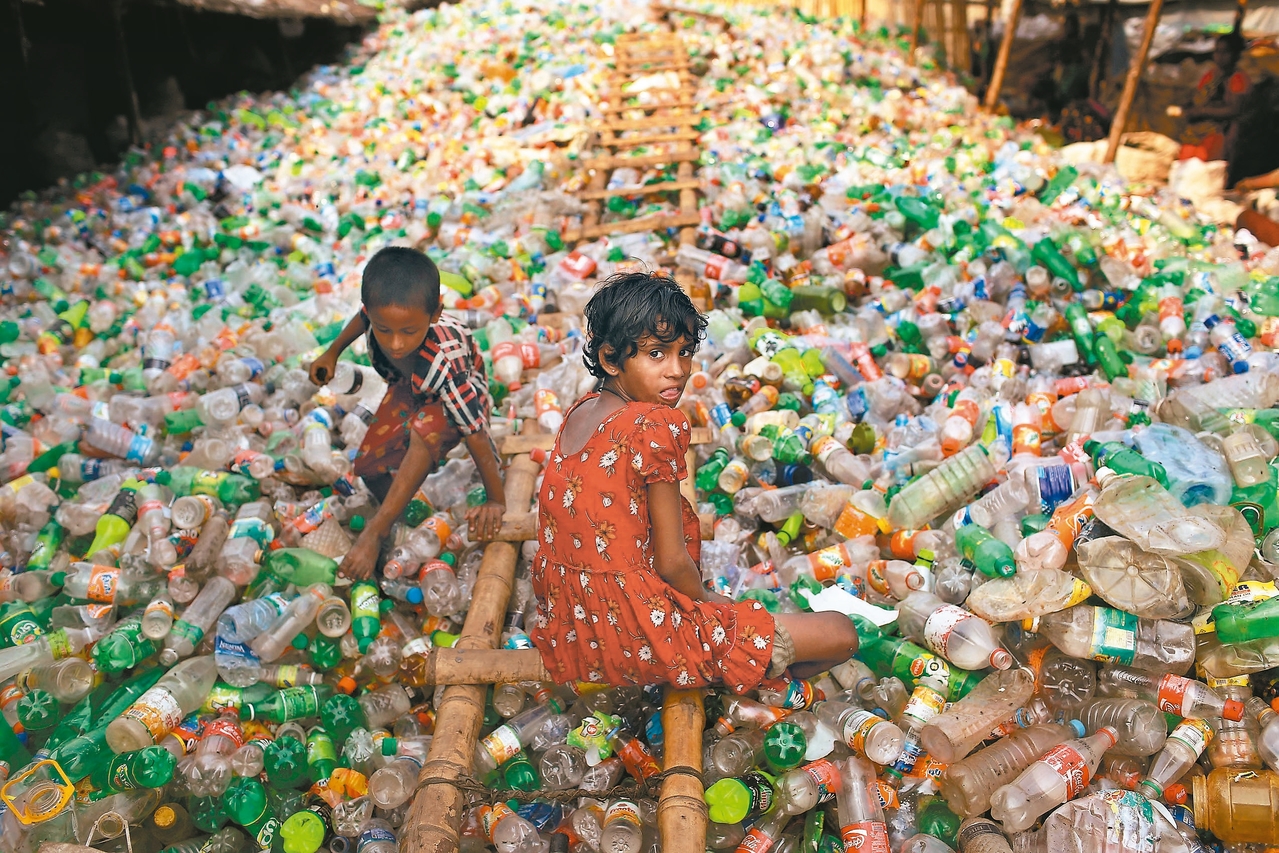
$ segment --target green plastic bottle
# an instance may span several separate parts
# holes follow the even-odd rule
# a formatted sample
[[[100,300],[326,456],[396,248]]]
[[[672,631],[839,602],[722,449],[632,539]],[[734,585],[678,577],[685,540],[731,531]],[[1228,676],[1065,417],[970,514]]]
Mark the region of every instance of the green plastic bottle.
[[[803,762],[807,746],[807,740],[801,727],[797,724],[781,721],[769,727],[764,741],[763,750],[765,759],[770,769],[776,773],[783,773],[798,766]]]
[[[826,316],[843,313],[847,306],[847,296],[842,290],[832,287],[821,285],[800,285],[791,289],[792,297],[790,307],[792,313],[805,310],[815,310]]]
[[[120,622],[105,636],[94,645],[92,651],[93,660],[98,669],[104,673],[117,673],[134,666],[156,652],[155,643],[143,634],[141,619],[135,615]]]
[[[307,756],[305,746],[291,735],[285,735],[270,742],[264,748],[264,770],[274,786],[285,788],[295,787],[305,780],[307,772]]]
[[[338,742],[344,742],[354,729],[366,727],[367,721],[363,708],[355,697],[341,692],[330,697],[323,703],[319,714],[322,725]]]
[[[1106,375],[1108,380],[1113,381],[1118,378],[1128,376],[1128,365],[1121,357],[1114,341],[1107,334],[1099,333],[1094,338],[1094,347],[1100,367]]]
[[[368,580],[355,583],[350,590],[351,631],[358,644],[359,651],[363,654],[381,631],[381,602],[377,585]]]
[[[1103,443],[1088,439],[1083,446],[1092,459],[1096,468],[1105,467],[1109,468],[1117,473],[1151,477],[1167,488],[1169,487],[1166,471],[1162,465],[1147,459],[1134,449],[1121,442],[1113,441]]]
[[[731,459],[728,450],[722,447],[717,447],[705,463],[696,470],[696,485],[698,490],[702,492],[713,492],[717,487],[720,474],[728,464]]]
[[[1215,606],[1212,611],[1212,617],[1216,624],[1217,639],[1224,643],[1240,643],[1279,635],[1279,598],[1270,598],[1257,601],[1234,604],[1225,603]]]
[[[281,839],[283,853],[316,853],[328,839],[332,810],[327,803],[318,797],[310,796],[305,808],[289,816],[282,824],[279,835]]]
[[[0,647],[4,648],[24,644],[45,633],[44,626],[31,605],[20,601],[13,601],[0,606]]]
[[[107,762],[90,773],[90,781],[99,790],[113,792],[127,791],[139,788],[157,788],[167,784],[172,780],[177,762],[172,753],[160,746],[151,746],[138,750],[115,755]]]
[[[914,643],[899,637],[881,637],[864,639],[859,650],[859,657],[880,677],[896,676],[912,689],[922,682],[946,696],[948,702],[957,701],[971,691],[982,678],[982,674],[956,668],[946,661]]]
[[[55,520],[51,520],[41,528],[32,551],[27,561],[26,571],[47,570],[51,565],[63,541],[66,531]]]
[[[1080,355],[1088,367],[1095,367],[1097,363],[1097,357],[1094,345],[1094,333],[1085,308],[1080,303],[1071,303],[1065,310],[1064,315],[1069,325]]]
[[[1035,244],[1030,255],[1033,260],[1048,270],[1054,277],[1063,279],[1068,282],[1075,293],[1080,292],[1084,289],[1083,284],[1075,268],[1061,253],[1051,239],[1045,237]]]
[[[105,514],[98,519],[95,529],[95,537],[84,556],[92,555],[124,541],[137,519],[137,507],[136,492],[143,484],[135,478],[124,482]]]
[[[256,778],[246,777],[235,777],[222,796],[223,809],[233,822],[243,827],[255,842],[258,850],[267,850],[273,846],[281,823],[271,811],[265,787]]]
[[[955,534],[956,546],[961,556],[988,577],[1008,577],[1014,574],[1016,569],[1013,551],[1006,543],[996,537],[987,529],[975,524],[969,524],[958,528]]]
[[[333,584],[336,576],[338,564],[330,558],[305,548],[281,548],[267,553],[262,564],[262,572],[268,572],[280,580],[286,585],[291,583],[299,587],[304,587],[319,583]]]
[[[541,787],[541,781],[536,769],[524,750],[520,750],[516,755],[504,763],[501,769],[505,787],[511,790],[528,791],[535,791]]]
[[[39,688],[33,688],[17,702],[17,712],[18,720],[22,725],[23,729],[30,733],[42,732],[53,728],[58,723],[60,715],[60,705],[56,698],[47,691]]]
[[[259,702],[246,702],[239,708],[239,719],[244,720],[264,720],[278,725],[288,721],[318,716],[321,706],[332,693],[332,688],[326,685],[307,685],[287,688],[279,691]]]
[[[306,758],[309,775],[313,781],[317,783],[328,780],[337,765],[337,754],[334,742],[329,733],[322,727],[318,726],[308,731],[306,743]]]
[[[156,483],[169,487],[177,496],[204,495],[218,498],[223,504],[234,507],[257,500],[261,495],[260,485],[251,478],[223,471],[218,472],[206,471],[194,467],[178,466],[158,473],[155,478]]]
[[[216,833],[230,821],[223,807],[222,797],[210,796],[193,797],[188,800],[187,809],[193,823],[198,830],[208,833]],[[228,830],[235,833],[238,840],[242,841],[244,837],[240,830],[227,827]]]
[[[718,823],[734,824],[771,810],[775,797],[773,780],[763,772],[751,771],[739,778],[727,778],[719,780],[706,789],[704,798],[708,806],[710,819]]]

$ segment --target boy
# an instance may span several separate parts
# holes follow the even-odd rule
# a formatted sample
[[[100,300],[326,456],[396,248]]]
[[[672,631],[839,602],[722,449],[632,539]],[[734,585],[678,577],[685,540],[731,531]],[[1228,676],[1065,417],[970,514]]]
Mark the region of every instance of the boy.
[[[404,247],[387,247],[378,252],[365,266],[361,287],[362,307],[324,354],[311,363],[310,378],[319,386],[333,378],[339,355],[362,334],[366,334],[373,367],[390,386],[355,460],[354,470],[382,503],[342,562],[338,574],[351,579],[365,579],[373,572],[383,539],[425,479],[460,441],[464,441],[477,466],[488,501],[466,512],[472,539],[487,539],[497,534],[506,507],[498,457],[487,427],[491,402],[482,357],[467,329],[442,313],[439,270],[423,253]]]

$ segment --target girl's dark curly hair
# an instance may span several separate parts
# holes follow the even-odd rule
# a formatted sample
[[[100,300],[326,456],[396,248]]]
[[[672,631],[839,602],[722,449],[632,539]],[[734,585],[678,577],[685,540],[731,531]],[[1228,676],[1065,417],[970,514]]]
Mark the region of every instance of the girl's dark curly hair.
[[[612,356],[608,361],[618,367],[638,353],[638,343],[646,334],[666,344],[682,339],[689,341],[695,351],[706,334],[707,319],[699,313],[688,296],[673,279],[666,276],[643,272],[616,274],[607,279],[589,301],[584,310],[587,326],[587,338],[583,351],[583,360],[590,373],[603,381],[608,375],[601,364],[604,346],[612,347]]]

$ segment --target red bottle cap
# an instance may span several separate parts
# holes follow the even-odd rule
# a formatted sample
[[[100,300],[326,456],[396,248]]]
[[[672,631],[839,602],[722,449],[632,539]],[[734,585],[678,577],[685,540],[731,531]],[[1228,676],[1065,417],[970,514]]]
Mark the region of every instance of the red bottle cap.
[[[1227,699],[1224,703],[1222,714],[1224,719],[1232,721],[1242,721],[1245,711],[1245,706],[1237,700],[1233,699]]]

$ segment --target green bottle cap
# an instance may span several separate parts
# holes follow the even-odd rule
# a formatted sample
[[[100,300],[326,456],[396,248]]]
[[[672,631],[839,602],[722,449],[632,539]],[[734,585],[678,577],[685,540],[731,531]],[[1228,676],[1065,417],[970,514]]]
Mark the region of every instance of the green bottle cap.
[[[398,750],[398,739],[393,737],[384,737],[381,743],[381,752],[383,756],[394,756]]]
[[[456,556],[450,552],[443,552],[436,558],[440,561],[445,563],[451,567],[456,566]]]
[[[304,650],[308,647],[310,640],[305,633],[300,633],[295,636],[291,642],[293,648],[300,651]]]
[[[168,470],[161,470],[155,474],[155,480],[156,484],[166,486],[172,482],[172,473]]]
[[[66,572],[59,571],[49,575],[49,580],[52,585],[61,587],[65,585]]]
[[[349,527],[351,531],[357,533],[363,531],[366,525],[365,516],[356,514],[349,519]]]

